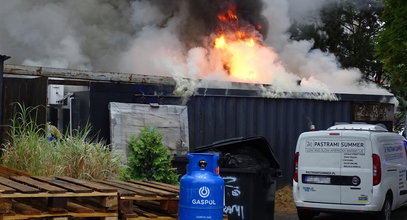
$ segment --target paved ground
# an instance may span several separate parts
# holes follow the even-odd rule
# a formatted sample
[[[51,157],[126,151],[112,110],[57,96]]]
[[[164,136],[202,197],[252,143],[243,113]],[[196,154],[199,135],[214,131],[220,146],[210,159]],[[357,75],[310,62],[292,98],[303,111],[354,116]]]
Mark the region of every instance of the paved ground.
[[[315,218],[315,220],[344,220],[342,219],[351,220],[372,220],[372,216],[370,215],[348,214],[321,214],[321,215]],[[393,212],[392,219],[393,220],[406,220],[407,218],[407,206],[405,206]],[[297,216],[293,214],[275,213],[275,220],[298,220]]]

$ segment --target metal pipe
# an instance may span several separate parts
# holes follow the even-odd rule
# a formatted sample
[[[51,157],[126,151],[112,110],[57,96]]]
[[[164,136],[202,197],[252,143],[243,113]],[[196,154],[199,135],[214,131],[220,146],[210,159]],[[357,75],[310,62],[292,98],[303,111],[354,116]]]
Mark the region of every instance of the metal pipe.
[[[69,132],[70,136],[73,136],[72,127],[73,127],[72,124],[72,101],[74,98],[73,96],[69,96],[68,98],[69,110]]]

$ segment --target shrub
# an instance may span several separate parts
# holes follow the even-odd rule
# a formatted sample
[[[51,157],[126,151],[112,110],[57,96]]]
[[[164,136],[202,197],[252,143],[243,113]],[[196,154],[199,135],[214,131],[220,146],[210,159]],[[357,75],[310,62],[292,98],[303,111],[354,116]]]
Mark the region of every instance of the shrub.
[[[137,140],[135,136],[131,136],[129,142],[130,156],[128,160],[128,166],[121,174],[122,179],[151,180],[172,184],[178,184],[178,175],[174,171],[176,170],[171,165],[172,158],[167,147],[162,142],[162,135],[158,133],[155,129],[144,127],[141,131]]]

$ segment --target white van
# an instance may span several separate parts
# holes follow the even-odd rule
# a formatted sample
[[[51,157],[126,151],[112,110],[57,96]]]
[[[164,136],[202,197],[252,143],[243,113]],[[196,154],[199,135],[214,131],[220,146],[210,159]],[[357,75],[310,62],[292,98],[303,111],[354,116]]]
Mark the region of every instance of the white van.
[[[390,220],[391,211],[401,206],[407,202],[407,168],[406,153],[403,142],[403,137],[398,134],[389,132],[382,126],[362,124],[347,124],[334,126],[325,131],[306,132],[300,135],[297,144],[294,163],[293,192],[295,202],[300,220],[310,219],[322,212],[345,212],[368,213],[377,213],[376,218],[382,220]]]

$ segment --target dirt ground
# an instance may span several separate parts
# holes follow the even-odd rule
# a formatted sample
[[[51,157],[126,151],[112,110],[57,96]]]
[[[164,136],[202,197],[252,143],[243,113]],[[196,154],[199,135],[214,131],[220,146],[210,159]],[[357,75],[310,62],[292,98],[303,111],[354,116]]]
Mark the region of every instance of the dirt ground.
[[[286,185],[286,186],[278,190],[277,191],[275,197],[275,211],[279,213],[294,214],[296,214],[296,209],[295,204],[293,198],[292,191],[292,187],[288,185]]]
[[[296,212],[295,204],[293,200],[292,190],[291,186],[288,185],[278,190],[277,189],[275,200],[275,220],[298,220]],[[338,214],[322,213],[314,219],[317,220],[340,220],[344,219],[353,220],[372,220],[372,215],[350,214]],[[392,220],[407,220],[407,205],[395,210],[392,214]]]

